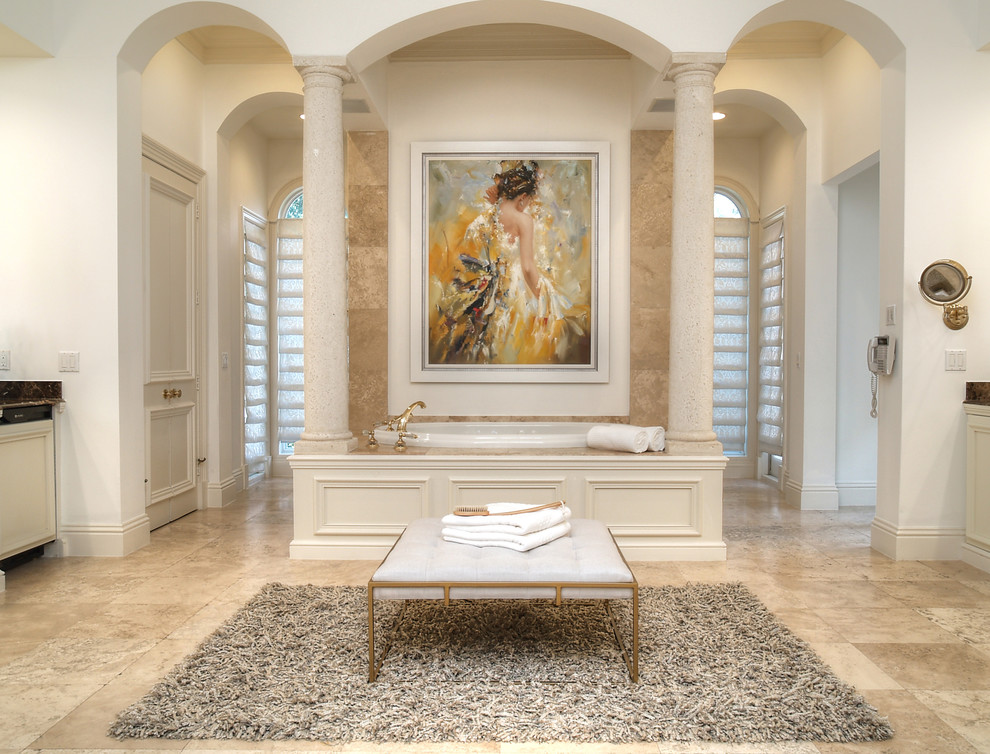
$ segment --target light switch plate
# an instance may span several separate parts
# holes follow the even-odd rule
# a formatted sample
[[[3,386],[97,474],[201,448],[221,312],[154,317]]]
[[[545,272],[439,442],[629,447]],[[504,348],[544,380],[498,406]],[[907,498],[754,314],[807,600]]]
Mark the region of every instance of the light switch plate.
[[[58,355],[59,371],[62,372],[79,372],[79,352],[71,351],[60,351]]]
[[[11,370],[11,355],[9,350],[0,350],[0,370]]]
[[[967,353],[965,349],[945,349],[945,371],[966,371],[966,355]]]

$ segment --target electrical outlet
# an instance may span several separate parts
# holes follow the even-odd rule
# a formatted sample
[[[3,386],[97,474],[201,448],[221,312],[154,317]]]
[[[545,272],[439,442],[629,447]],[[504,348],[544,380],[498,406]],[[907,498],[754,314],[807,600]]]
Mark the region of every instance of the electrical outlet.
[[[11,370],[10,350],[0,350],[0,370]]]

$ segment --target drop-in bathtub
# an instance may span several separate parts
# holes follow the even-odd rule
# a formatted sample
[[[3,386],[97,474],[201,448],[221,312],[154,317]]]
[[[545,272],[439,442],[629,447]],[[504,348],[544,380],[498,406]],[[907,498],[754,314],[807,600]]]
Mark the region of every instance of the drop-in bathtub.
[[[586,447],[586,436],[593,423],[575,422],[415,422],[407,425],[407,431],[413,434],[404,438],[407,446],[439,448],[484,448],[501,449],[524,448],[571,448]],[[399,437],[395,431],[377,430],[375,436],[381,446],[393,446]]]

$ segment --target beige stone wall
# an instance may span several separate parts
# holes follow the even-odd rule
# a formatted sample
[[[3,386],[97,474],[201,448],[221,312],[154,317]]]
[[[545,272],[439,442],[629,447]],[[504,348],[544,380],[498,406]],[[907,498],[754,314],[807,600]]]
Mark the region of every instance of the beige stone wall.
[[[671,231],[671,207],[673,168],[673,133],[669,131],[635,131],[631,133],[630,200],[631,273],[630,278],[630,423],[640,425],[667,425],[669,354]]]
[[[581,421],[616,421],[644,425],[667,424],[669,345],[669,287],[671,240],[672,133],[668,131],[638,131],[631,134],[631,200],[630,235],[631,239],[630,334],[630,416],[601,416],[593,413],[572,418]],[[386,132],[349,132],[347,137],[349,277],[350,428],[357,438],[387,411],[388,198],[388,136]],[[431,419],[482,420],[486,417],[444,417],[423,413]],[[499,417],[503,420],[538,420],[545,417]],[[628,302],[612,300],[612,306],[623,306]]]
[[[361,439],[361,433],[384,415],[387,407],[388,278],[388,137],[387,132],[348,132],[346,145],[348,233],[349,382],[349,425],[354,435]]]

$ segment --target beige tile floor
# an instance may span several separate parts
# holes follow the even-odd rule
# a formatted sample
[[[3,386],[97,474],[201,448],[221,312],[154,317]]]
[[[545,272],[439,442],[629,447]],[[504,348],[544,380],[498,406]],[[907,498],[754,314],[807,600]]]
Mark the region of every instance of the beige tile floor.
[[[282,479],[258,485],[227,508],[198,511],[153,533],[151,545],[122,559],[48,558],[31,561],[7,572],[7,591],[0,594],[0,754],[30,751],[92,752],[160,750],[211,751],[488,752],[507,754],[546,752],[592,752],[833,754],[839,752],[929,753],[990,752],[990,575],[958,562],[895,562],[869,549],[870,509],[844,509],[838,512],[802,512],[787,507],[774,489],[755,482],[726,482],[724,525],[729,558],[723,563],[633,563],[642,585],[738,579],[747,585],[793,630],[811,644],[842,678],[855,685],[892,723],[898,734],[887,743],[851,745],[801,743],[776,745],[644,744],[621,746],[519,744],[386,746],[220,741],[116,741],[104,733],[117,712],[143,695],[159,678],[267,582],[364,585],[373,570],[375,562],[302,562],[286,558],[291,532],[291,485]]]

